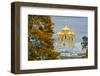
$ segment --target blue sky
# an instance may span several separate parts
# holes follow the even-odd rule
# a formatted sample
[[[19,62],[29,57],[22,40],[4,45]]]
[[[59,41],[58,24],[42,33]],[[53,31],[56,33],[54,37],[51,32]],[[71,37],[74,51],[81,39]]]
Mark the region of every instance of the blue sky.
[[[80,17],[72,16],[74,17],[70,16],[51,16],[52,23],[54,23],[54,32],[57,33],[55,32],[60,32],[63,27],[66,26],[72,29],[72,30],[76,35],[75,40],[74,38],[75,44],[76,49],[73,50],[77,50],[81,51],[81,45],[80,44],[82,40],[83,35],[84,36],[88,36],[88,17]],[[53,36],[55,40],[55,44],[57,42],[57,38],[56,35]]]

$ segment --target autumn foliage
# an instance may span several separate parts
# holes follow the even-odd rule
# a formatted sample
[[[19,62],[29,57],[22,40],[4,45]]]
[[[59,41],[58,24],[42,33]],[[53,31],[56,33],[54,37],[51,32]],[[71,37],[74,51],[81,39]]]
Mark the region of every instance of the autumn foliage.
[[[52,23],[50,17],[51,16],[41,16],[33,15],[29,15],[28,18],[28,51],[29,49],[28,54],[28,60],[45,60],[58,59],[59,57],[59,53],[55,51],[54,50],[53,42],[54,40],[52,37],[52,36],[54,32],[53,31]]]

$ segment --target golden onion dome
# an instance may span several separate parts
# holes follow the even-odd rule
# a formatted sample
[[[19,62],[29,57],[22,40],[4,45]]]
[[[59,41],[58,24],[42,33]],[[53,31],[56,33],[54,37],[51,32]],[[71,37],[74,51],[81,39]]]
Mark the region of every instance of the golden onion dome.
[[[73,35],[75,35],[75,33],[71,31],[69,31],[68,34]]]
[[[58,32],[57,35],[63,35],[65,33],[61,32]]]
[[[70,31],[70,27],[69,29],[66,25],[65,27],[61,29],[64,31]]]
[[[74,38],[75,37],[75,33],[71,31],[68,32],[69,37]]]
[[[70,31],[70,27],[69,29],[66,25],[63,29],[62,27],[62,31],[65,35]]]
[[[61,39],[62,38],[64,37],[64,33],[62,32],[58,32],[57,35],[57,37]]]

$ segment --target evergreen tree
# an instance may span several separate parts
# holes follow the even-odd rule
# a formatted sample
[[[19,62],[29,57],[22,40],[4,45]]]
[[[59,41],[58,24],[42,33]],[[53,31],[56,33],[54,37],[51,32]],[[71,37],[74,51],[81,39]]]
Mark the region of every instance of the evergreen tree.
[[[83,58],[87,58],[88,56],[88,37],[87,36],[83,36],[82,39],[81,46],[82,44],[82,49],[86,50],[86,51],[83,56]]]
[[[88,40],[87,36],[83,36],[82,39],[81,46],[82,44],[82,49],[87,48],[88,44]]]

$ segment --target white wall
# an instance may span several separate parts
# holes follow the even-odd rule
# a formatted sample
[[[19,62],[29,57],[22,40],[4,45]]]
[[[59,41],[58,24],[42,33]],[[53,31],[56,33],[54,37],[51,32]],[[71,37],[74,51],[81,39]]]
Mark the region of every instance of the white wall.
[[[83,5],[98,6],[99,8],[98,23],[99,21],[98,26],[99,30],[100,28],[100,25],[99,27],[100,21],[99,23],[100,19],[100,0],[9,0],[11,1],[7,0],[1,0],[0,3],[0,76],[15,76],[17,75],[15,75],[11,73],[10,72],[10,64],[11,56],[10,58],[11,52],[11,42],[10,37],[11,39],[10,35],[11,37],[11,25],[10,20],[11,22],[10,7],[10,3],[14,1],[23,1],[34,2],[49,3],[65,4],[70,4],[79,5]],[[17,76],[54,76],[56,76],[54,75],[59,76],[95,76],[93,75],[98,76],[100,76],[99,73],[100,75],[100,60],[99,58],[99,69],[97,70],[89,70],[73,71],[58,72],[46,73],[30,74],[22,74]],[[100,42],[100,35],[99,33],[98,40],[99,38],[98,42]],[[100,49],[98,49],[99,57],[100,58]],[[100,30],[98,31],[100,34]],[[100,47],[100,44],[99,45]]]

